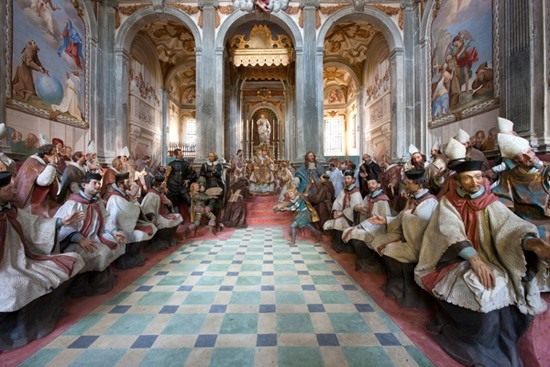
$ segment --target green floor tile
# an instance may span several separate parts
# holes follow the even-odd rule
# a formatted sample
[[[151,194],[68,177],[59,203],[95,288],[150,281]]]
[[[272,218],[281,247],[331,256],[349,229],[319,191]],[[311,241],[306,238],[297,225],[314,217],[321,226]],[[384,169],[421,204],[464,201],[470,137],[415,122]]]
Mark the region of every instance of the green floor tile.
[[[322,257],[320,255],[314,254],[302,254],[302,259],[305,260],[322,260]]]
[[[175,265],[173,269],[174,272],[187,273],[194,271],[199,265],[200,264],[194,263],[181,263],[176,265]],[[185,259],[181,261],[187,261],[187,259]]]
[[[341,291],[318,291],[319,295],[323,304],[347,304],[351,303],[351,301],[345,292]]]
[[[69,366],[74,367],[96,367],[115,366],[122,357],[126,352],[126,349],[103,349],[99,352],[93,349],[87,349],[80,354]]]
[[[184,305],[192,305],[207,304],[211,304],[213,303],[216,296],[217,296],[217,292],[203,292],[195,291],[197,292],[192,292],[187,296],[183,302]]]
[[[278,367],[319,367],[324,366],[323,360],[322,356],[318,347],[279,347],[277,352],[278,356]]]
[[[170,367],[179,367],[183,366],[191,353],[192,349],[188,348],[184,348],[170,349],[158,348],[160,349],[152,349],[148,350],[139,366],[142,367],[151,367],[155,366]]]
[[[170,320],[167,324],[165,328],[163,329],[162,334],[167,335],[176,335],[195,334],[199,334],[203,324],[206,318],[207,314],[175,314]]]
[[[309,313],[281,313],[276,315],[277,327],[277,333],[313,333],[313,327]]]
[[[274,271],[278,272],[289,271],[295,272],[296,270],[296,268],[294,264],[273,264],[273,267]]]
[[[248,247],[247,252],[248,253],[263,253],[264,251],[264,247]]]
[[[276,261],[292,261],[293,259],[292,255],[282,254],[274,254],[273,256],[273,260]]]
[[[88,329],[94,325],[102,319],[106,315],[102,314],[90,314],[81,320],[68,329],[65,333],[65,335],[77,335],[79,336],[86,333]]]
[[[152,278],[152,276],[141,276],[141,277],[135,280],[132,284],[135,285],[142,285],[148,281],[148,280]]]
[[[339,284],[339,283],[335,276],[331,275],[311,275],[311,278],[314,284],[318,285],[322,285]]]
[[[245,255],[244,259],[248,261],[259,261],[263,260],[263,257],[265,256],[261,255],[254,254],[252,255]]]
[[[137,302],[137,304],[142,305],[163,305],[167,304],[167,301],[173,296],[173,292],[158,292],[153,291],[149,292],[146,292],[142,298]]]
[[[240,270],[242,272],[261,272],[262,270],[262,264],[249,264],[243,263]]]
[[[336,333],[366,333],[371,331],[365,321],[359,313],[328,313],[328,316],[331,322],[333,328]]]
[[[261,282],[261,276],[239,276],[236,283],[237,285],[242,286],[259,285]]]
[[[123,315],[112,325],[103,333],[106,335],[140,335],[154,318],[154,315],[148,314],[136,314],[134,315]]]
[[[46,365],[56,357],[62,350],[60,349],[42,349],[39,350],[29,358],[19,365],[19,367],[41,367]]]
[[[253,367],[255,360],[255,352],[256,352],[254,348],[215,348],[212,353],[209,366],[212,367]]]
[[[187,277],[185,276],[164,276],[156,285],[163,286],[180,285],[184,282]]]
[[[305,304],[305,298],[303,292],[299,291],[277,291],[275,292],[276,300],[276,304]]]
[[[310,264],[306,264],[306,268],[310,271],[327,271],[329,270],[328,266],[323,263],[317,263],[319,264],[313,263],[308,263]]]
[[[229,313],[224,315],[224,318],[220,330],[220,334],[256,334],[258,327],[258,317],[259,317],[257,313],[252,314],[238,313]]]
[[[118,294],[110,299],[104,302],[104,304],[109,305],[118,305],[123,303],[124,299],[125,299],[133,293],[131,292],[127,292],[123,291]]]
[[[231,296],[229,304],[240,304],[242,305],[259,304],[260,300],[260,292],[256,292],[250,291],[251,292],[239,291],[234,291]]]
[[[229,270],[230,266],[230,264],[213,264],[209,265],[206,271],[209,272],[226,272]]]
[[[197,285],[221,285],[223,282],[225,278],[224,276],[202,276],[197,283]]]
[[[300,284],[300,280],[298,276],[283,275],[281,276],[275,276],[275,284],[278,285],[296,285]]]
[[[205,255],[199,254],[190,254],[185,257],[185,261],[199,261],[204,259],[205,257]]]
[[[367,346],[365,347],[344,347],[342,348],[349,367],[393,367],[395,366],[386,352],[383,347],[375,346]]]
[[[234,255],[230,255],[223,254],[219,255],[216,255],[214,259],[214,261],[231,261],[234,259]],[[224,264],[216,264],[219,265],[226,265]]]

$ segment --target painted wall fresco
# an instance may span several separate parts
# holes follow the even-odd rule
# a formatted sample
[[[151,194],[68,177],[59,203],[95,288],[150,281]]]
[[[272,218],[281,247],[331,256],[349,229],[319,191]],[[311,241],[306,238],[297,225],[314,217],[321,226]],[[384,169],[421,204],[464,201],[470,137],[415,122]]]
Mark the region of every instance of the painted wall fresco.
[[[462,119],[465,115],[472,115],[471,111],[480,112],[484,110],[478,106],[485,104],[489,108],[494,107],[494,103],[486,103],[495,99],[494,89],[493,56],[493,28],[492,1],[464,0],[442,0],[432,24],[431,63],[431,121],[435,122],[450,116],[455,117],[450,121]]]
[[[83,13],[77,1],[45,0],[13,0],[11,4],[12,15],[11,32],[11,71],[8,67],[8,106],[48,119],[87,128],[86,109],[86,32],[85,25],[78,13]]]

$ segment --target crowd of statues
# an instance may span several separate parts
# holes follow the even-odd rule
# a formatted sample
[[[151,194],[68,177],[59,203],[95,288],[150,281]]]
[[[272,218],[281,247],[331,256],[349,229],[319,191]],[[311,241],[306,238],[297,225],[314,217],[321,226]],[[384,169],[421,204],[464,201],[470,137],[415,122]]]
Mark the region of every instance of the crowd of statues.
[[[178,148],[167,167],[154,166],[150,155],[134,161],[123,155],[114,159],[108,168],[101,168],[93,151],[72,153],[69,161],[60,156],[58,144],[44,144],[16,169],[15,162],[0,154],[0,277],[3,287],[0,298],[0,350],[13,349],[51,330],[61,310],[63,295],[84,296],[106,292],[112,288],[115,280],[112,268],[126,269],[144,264],[144,251],[162,250],[174,245],[178,226],[186,221],[186,235],[192,236],[204,224],[212,234],[226,227],[246,227],[245,199],[255,195],[279,195],[274,212],[293,212],[288,245],[295,245],[297,237],[307,228],[318,242],[328,235],[333,251],[355,253],[357,270],[366,273],[387,273],[385,292],[403,307],[427,307],[435,304],[433,321],[430,326],[439,344],[454,358],[467,365],[521,365],[516,345],[536,315],[546,311],[547,305],[539,294],[550,290],[549,277],[550,246],[548,242],[550,185],[548,166],[535,155],[528,141],[514,134],[512,122],[499,118],[498,146],[502,160],[491,165],[481,152],[472,147],[469,135],[461,129],[445,146],[432,146],[429,159],[413,145],[409,146],[410,161],[399,165],[386,158],[376,163],[371,154],[365,154],[358,168],[351,161],[332,158],[322,165],[313,151],[307,152],[302,163],[293,167],[286,161],[273,161],[268,145],[260,145],[252,160],[246,162],[240,150],[227,164],[212,151],[197,171]]]
[[[386,273],[385,293],[403,307],[430,308],[434,312],[429,328],[442,348],[454,358],[465,365],[504,366],[521,366],[518,341],[527,331],[535,315],[546,312],[547,306],[540,293],[550,291],[549,276],[550,247],[547,230],[550,224],[550,179],[548,165],[536,156],[527,141],[514,133],[512,121],[499,118],[498,146],[502,160],[491,166],[481,151],[472,147],[469,134],[461,130],[444,146],[434,146],[430,151],[431,161],[414,146],[410,146],[410,161],[398,166],[386,158],[378,164],[366,153],[359,168],[348,164],[340,171],[338,161],[329,159],[329,171],[321,170],[312,152],[306,154],[304,166],[297,171],[289,186],[288,194],[274,210],[295,212],[289,244],[295,244],[296,228],[308,228],[320,240],[320,230],[331,236],[331,248],[337,252],[347,252],[356,254],[356,270],[366,273]]]

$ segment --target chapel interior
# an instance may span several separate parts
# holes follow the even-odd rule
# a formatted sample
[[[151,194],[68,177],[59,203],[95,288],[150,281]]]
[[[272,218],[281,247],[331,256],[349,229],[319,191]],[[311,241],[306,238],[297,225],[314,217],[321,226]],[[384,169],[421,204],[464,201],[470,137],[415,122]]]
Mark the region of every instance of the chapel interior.
[[[237,228],[208,227],[208,219],[189,231],[194,213],[181,209],[182,223],[171,234],[165,247],[146,253],[139,267],[112,269],[114,284],[101,294],[61,299],[63,311],[49,331],[13,349],[0,350],[0,366],[281,366],[465,366],[438,345],[429,327],[433,308],[404,308],[384,292],[386,272],[366,273],[357,269],[355,254],[333,250],[330,234],[321,238],[299,227],[296,245],[288,246],[292,213],[274,213],[286,168],[295,176],[311,151],[326,172],[331,164],[360,167],[366,154],[378,163],[404,165],[420,152],[427,164],[435,158],[430,151],[448,145],[462,130],[493,167],[504,158],[497,142],[500,117],[513,122],[513,130],[546,166],[550,156],[550,0],[70,0],[7,0],[0,3],[0,120],[6,131],[0,139],[0,159],[17,170],[46,143],[74,152],[91,153],[103,174],[124,156],[135,162],[147,160],[153,178],[182,157],[197,174],[208,162],[212,152],[223,169],[227,201],[234,160],[239,150],[247,178],[267,156],[274,166],[269,184],[254,182],[252,196],[243,199],[247,223]],[[529,328],[516,345],[523,366],[550,366],[546,335],[550,322],[549,311],[534,315]],[[0,312],[1,324],[15,322],[7,312]],[[260,122],[266,118],[269,126],[265,135]],[[541,293],[542,302],[550,302],[547,291]],[[129,176],[140,177],[135,167]]]

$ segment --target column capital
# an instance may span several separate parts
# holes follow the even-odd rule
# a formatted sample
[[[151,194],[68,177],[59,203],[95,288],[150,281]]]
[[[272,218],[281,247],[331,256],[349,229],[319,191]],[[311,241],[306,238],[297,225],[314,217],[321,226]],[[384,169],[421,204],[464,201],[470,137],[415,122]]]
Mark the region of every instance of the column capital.
[[[199,0],[198,3],[198,7],[202,9],[205,8],[215,8],[219,7],[219,0]]]

